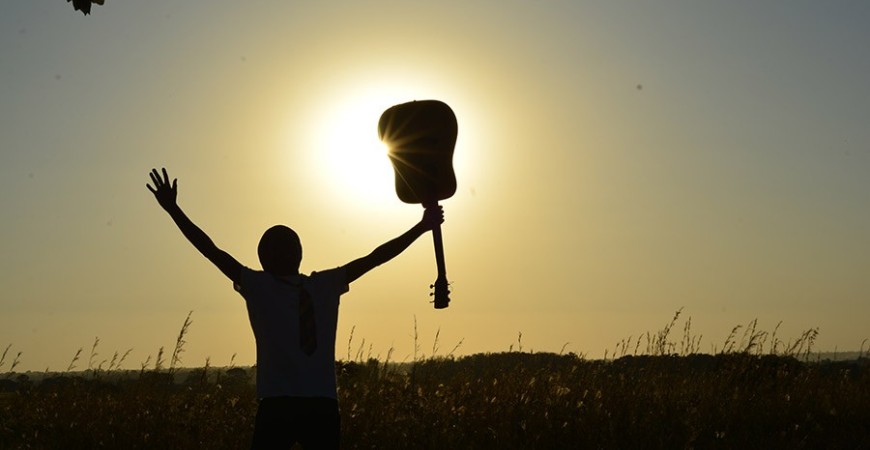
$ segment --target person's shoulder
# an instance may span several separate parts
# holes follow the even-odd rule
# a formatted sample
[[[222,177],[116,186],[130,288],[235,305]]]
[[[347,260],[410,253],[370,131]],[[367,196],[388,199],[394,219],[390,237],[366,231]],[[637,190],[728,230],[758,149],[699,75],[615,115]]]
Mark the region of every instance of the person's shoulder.
[[[338,267],[320,271],[315,271],[311,273],[310,278],[313,282],[324,283],[342,286],[347,286],[347,280],[345,267]]]
[[[336,276],[338,274],[343,274],[345,271],[344,267],[337,267],[329,269],[317,271],[313,271],[310,276],[311,278]]]
[[[252,269],[242,264],[240,273],[239,282],[234,284],[235,291],[242,292],[244,288],[258,282],[265,277],[272,277],[266,271]]]
[[[243,265],[241,271],[242,277],[255,277],[270,276],[269,273],[262,270],[253,269]]]

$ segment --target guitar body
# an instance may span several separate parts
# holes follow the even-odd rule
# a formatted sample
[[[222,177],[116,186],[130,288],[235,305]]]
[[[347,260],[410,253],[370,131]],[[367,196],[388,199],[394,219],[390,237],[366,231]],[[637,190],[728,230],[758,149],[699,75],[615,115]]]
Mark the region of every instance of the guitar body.
[[[380,138],[388,145],[390,159],[394,168],[396,193],[401,201],[412,204],[422,204],[425,208],[437,206],[439,201],[451,197],[456,192],[456,179],[452,164],[452,160],[458,129],[456,117],[449,106],[437,100],[424,100],[395,105],[384,112],[379,121],[378,129]],[[434,305],[436,309],[446,308],[449,303],[449,292],[444,259],[441,229],[438,225],[433,231],[433,235],[438,273],[433,289]]]
[[[450,197],[456,192],[456,179],[452,164],[453,153],[457,135],[457,120],[449,106],[442,102],[434,100],[426,100],[406,103],[391,107],[384,112],[379,121],[379,136],[390,148],[389,154],[395,173],[395,187],[399,199],[405,203],[429,205]]]

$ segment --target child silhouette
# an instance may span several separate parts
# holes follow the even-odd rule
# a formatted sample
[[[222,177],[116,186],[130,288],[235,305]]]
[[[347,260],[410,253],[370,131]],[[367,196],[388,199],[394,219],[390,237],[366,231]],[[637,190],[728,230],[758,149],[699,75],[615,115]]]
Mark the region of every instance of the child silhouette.
[[[420,221],[403,234],[381,245],[369,254],[336,268],[303,275],[299,271],[303,250],[298,235],[289,227],[277,225],[268,229],[259,241],[258,250],[262,271],[247,268],[230,255],[216,246],[208,236],[186,216],[177,203],[177,179],[170,180],[165,168],[160,173],[154,168],[150,174],[153,185],[145,184],[159,203],[194,247],[232,281],[235,289],[244,298],[256,343],[257,363],[256,389],[259,402],[252,445],[253,449],[288,448],[297,441],[305,448],[338,448],[340,440],[340,419],[336,391],[335,362],[335,343],[339,298],[349,290],[349,284],[374,268],[396,257],[422,235],[444,221],[441,206],[426,208]]]

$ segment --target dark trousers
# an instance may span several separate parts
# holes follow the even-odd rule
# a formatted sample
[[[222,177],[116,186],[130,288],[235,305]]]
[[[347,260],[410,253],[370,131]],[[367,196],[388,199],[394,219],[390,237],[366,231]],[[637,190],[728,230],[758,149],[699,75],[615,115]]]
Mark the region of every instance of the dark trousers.
[[[305,450],[316,449],[338,449],[340,445],[340,419],[337,400],[329,398],[278,397],[268,397],[260,400],[256,416],[254,436],[252,446],[252,450],[271,449],[289,449],[295,442],[299,442]]]

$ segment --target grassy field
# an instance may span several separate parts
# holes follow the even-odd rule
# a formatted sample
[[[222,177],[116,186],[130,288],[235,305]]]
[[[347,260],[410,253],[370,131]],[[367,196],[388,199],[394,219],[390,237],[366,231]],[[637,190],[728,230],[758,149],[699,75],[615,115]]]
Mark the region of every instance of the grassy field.
[[[453,358],[429,358],[402,364],[370,360],[339,363],[339,378],[343,441],[345,448],[458,448],[623,449],[648,448],[819,449],[870,449],[870,358],[836,362],[806,361],[814,334],[812,330],[793,342],[783,343],[750,327],[714,355],[697,353],[687,327],[682,340],[670,342],[672,324],[660,332],[620,343],[609,359],[591,360],[572,354],[509,352]],[[0,398],[0,448],[160,448],[248,448],[256,405],[252,380],[254,368],[206,368],[178,370],[172,365],[167,368],[143,368],[137,371],[95,370],[49,376],[38,383],[10,372],[0,376],[8,381]]]

